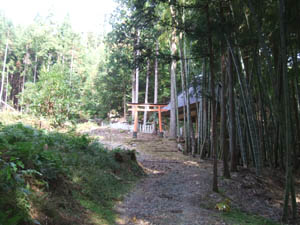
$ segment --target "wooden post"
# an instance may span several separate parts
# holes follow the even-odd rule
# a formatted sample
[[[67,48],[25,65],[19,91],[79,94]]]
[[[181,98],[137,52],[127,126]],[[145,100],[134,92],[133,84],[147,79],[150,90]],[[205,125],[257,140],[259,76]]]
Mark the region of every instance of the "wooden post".
[[[134,106],[132,107],[134,111],[134,125],[133,138],[137,138],[138,126],[138,106]]]
[[[162,137],[163,137],[162,126],[161,110],[161,109],[160,105],[158,108],[159,120],[159,136]]]

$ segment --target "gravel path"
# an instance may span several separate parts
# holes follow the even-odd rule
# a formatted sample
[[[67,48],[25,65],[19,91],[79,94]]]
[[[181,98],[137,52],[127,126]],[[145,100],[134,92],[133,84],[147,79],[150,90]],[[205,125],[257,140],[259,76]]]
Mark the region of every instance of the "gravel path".
[[[148,175],[138,183],[134,190],[126,196],[123,202],[116,206],[116,210],[120,216],[116,224],[141,225],[148,225],[152,224],[159,225],[202,225],[225,224],[218,216],[214,210],[208,210],[207,199],[210,198],[217,200],[218,196],[209,191],[211,183],[211,173],[207,172],[211,164],[198,160],[191,160],[190,157],[182,155],[182,153],[177,151],[176,143],[165,139],[160,139],[152,136],[150,142],[144,135],[137,140],[130,143],[135,146],[138,153],[138,161]]]
[[[117,206],[117,210],[120,214],[120,218],[117,224],[138,224],[143,225],[154,224],[169,225],[173,224],[188,225],[205,224],[209,225],[216,224],[224,224],[212,211],[202,208],[201,203],[211,194],[206,191],[209,187],[210,180],[201,180],[201,173],[207,173],[194,166],[185,165],[179,162],[177,163],[173,162],[164,162],[154,161],[150,163],[159,166],[161,170],[156,174],[151,174],[139,183],[136,187],[125,199],[121,204]],[[145,166],[151,166],[144,162],[141,163]]]
[[[254,173],[248,170],[244,172],[236,173],[232,173],[232,180],[219,179],[220,194],[211,192],[212,178],[212,162],[184,155],[178,151],[176,142],[164,138],[160,138],[154,135],[138,134],[138,139],[132,139],[130,132],[123,132],[115,130],[101,129],[97,129],[88,134],[96,136],[107,148],[114,148],[120,146],[129,149],[135,149],[137,153],[137,159],[139,163],[144,169],[147,176],[138,182],[134,189],[124,198],[124,200],[116,205],[115,209],[118,215],[116,224],[121,225],[213,225],[229,224],[222,220],[221,213],[215,209],[216,203],[223,202],[225,198],[230,198],[232,206],[248,212],[277,220],[280,218],[280,206],[276,203],[278,194],[271,194],[273,190],[278,190],[278,185],[257,178]],[[274,187],[270,191],[266,187]],[[221,177],[221,171],[219,171],[219,177]]]

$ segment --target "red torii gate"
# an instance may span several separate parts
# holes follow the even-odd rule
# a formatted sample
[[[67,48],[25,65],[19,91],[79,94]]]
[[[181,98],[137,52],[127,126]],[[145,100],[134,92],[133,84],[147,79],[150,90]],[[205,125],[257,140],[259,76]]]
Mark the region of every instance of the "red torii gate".
[[[162,119],[161,112],[165,111],[169,111],[165,109],[162,108],[168,105],[164,104],[150,104],[146,103],[142,104],[138,103],[129,103],[127,105],[132,107],[128,109],[128,111],[132,111],[134,114],[134,124],[133,137],[136,138],[137,138],[138,126],[138,112],[141,111],[146,112],[144,111],[151,112],[158,112],[159,122],[159,135],[161,136],[163,135],[162,128]]]

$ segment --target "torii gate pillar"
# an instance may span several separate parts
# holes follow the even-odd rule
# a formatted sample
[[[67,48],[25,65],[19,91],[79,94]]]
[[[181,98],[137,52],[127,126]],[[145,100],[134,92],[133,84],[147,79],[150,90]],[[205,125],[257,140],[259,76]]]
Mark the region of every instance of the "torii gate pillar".
[[[133,138],[137,138],[138,126],[138,107],[136,106],[132,106],[134,115],[134,127],[133,134]]]

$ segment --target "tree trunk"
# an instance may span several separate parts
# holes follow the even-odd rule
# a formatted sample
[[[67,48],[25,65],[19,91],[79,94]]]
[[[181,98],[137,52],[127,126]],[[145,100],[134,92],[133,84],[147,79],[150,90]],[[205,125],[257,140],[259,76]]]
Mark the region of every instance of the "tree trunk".
[[[37,54],[35,54],[35,60],[34,73],[34,83],[36,83],[37,75]]]
[[[176,133],[177,134],[176,136],[177,138],[180,133],[179,121],[179,117],[178,102],[178,98],[176,97],[175,100],[176,117],[176,130],[177,128]],[[176,96],[178,96],[177,91],[177,85],[173,86],[175,87],[175,96]]]
[[[226,76],[226,70],[225,53],[223,48],[222,47],[221,64],[221,81],[222,85],[221,96],[221,118],[220,137],[220,149],[223,154],[223,175],[224,177],[229,179],[230,177],[230,173],[228,163],[228,156],[229,152],[228,151],[228,147],[226,137],[227,124],[226,107],[226,93],[227,89]]]
[[[124,112],[124,118],[126,122],[127,120],[127,106],[126,95],[126,91],[124,91],[123,96],[123,105],[124,109],[123,114]]]
[[[27,68],[27,64],[25,64],[25,67],[23,73],[23,78],[21,90],[21,103],[22,105],[24,101],[23,102],[24,98],[24,94],[25,86],[26,76]],[[23,108],[21,104],[21,113],[22,111],[23,113]]]
[[[145,104],[149,103],[148,102],[148,94],[149,84],[150,68],[150,59],[148,59],[147,62],[146,80],[145,95]],[[145,128],[147,121],[147,111],[144,111],[143,127],[144,126]],[[145,107],[146,110],[149,107]]]
[[[198,132],[197,147],[197,151],[201,158],[201,150],[200,145],[203,144],[204,138],[204,122],[203,117],[204,119],[203,100],[204,102],[203,94],[201,94],[200,99],[201,99],[199,103],[198,104],[198,110],[197,115],[198,119],[197,124],[198,122]],[[202,72],[202,80],[200,88],[201,88],[200,91],[203,91],[204,87],[204,79],[205,73],[206,61],[204,57]],[[197,93],[197,100],[198,98],[198,90]]]
[[[202,106],[203,104],[203,135],[202,140],[203,138],[200,154],[201,159],[204,159],[205,157],[205,153],[204,148],[205,150],[206,143],[209,138],[208,121],[209,117],[208,116],[208,100],[206,95],[204,95],[202,99],[203,103]],[[203,77],[203,81],[202,92],[207,92],[208,81],[207,77],[206,64],[206,58],[204,58],[204,62]]]
[[[243,130],[241,122],[241,114],[240,110],[241,108],[239,104],[238,103],[240,102],[235,102],[235,118],[237,134],[238,140],[240,144],[240,146],[239,146],[242,158],[243,164],[244,167],[248,167],[247,153],[245,145],[245,139],[247,140],[248,135],[242,135],[247,132],[243,132]],[[235,166],[237,166],[237,154],[235,154],[235,162]],[[236,170],[234,171],[237,171],[237,167]],[[246,137],[246,138],[243,137],[247,136]]]
[[[7,71],[6,82],[6,87],[5,102],[6,106],[8,103],[8,90],[9,78],[9,74]]]
[[[195,155],[196,146],[195,138],[195,134],[193,126],[193,122],[191,117],[191,113],[190,106],[191,106],[190,101],[190,91],[191,83],[189,78],[188,63],[189,62],[186,58],[186,48],[185,39],[183,40],[184,48],[184,67],[186,83],[186,98],[187,102],[186,106],[187,118],[187,124],[189,132],[190,151],[194,157]],[[194,91],[196,91],[195,89]]]
[[[229,156],[228,147],[228,141],[227,136],[228,138],[227,125],[227,121],[226,106],[227,102],[226,95],[227,90],[226,73],[226,50],[224,40],[222,40],[221,43],[221,81],[222,85],[221,96],[221,107],[220,111],[221,115],[220,128],[220,150],[223,154],[223,175],[224,177],[229,179],[230,177],[230,173],[228,163],[228,154]],[[220,1],[220,14],[221,20],[225,22],[226,21],[224,16],[223,5],[221,4],[225,3],[221,0]]]
[[[135,84],[136,82],[135,69],[132,71],[132,103],[136,103],[135,100],[136,100],[135,93],[136,93],[135,90],[136,85]]]
[[[190,148],[190,134],[189,136],[190,130],[187,128],[189,127],[189,123],[187,121],[188,116],[187,115],[187,107],[186,107],[188,103],[187,102],[187,95],[186,90],[187,92],[186,84],[186,80],[185,71],[186,73],[185,66],[185,62],[183,54],[182,41],[183,35],[181,31],[180,36],[179,47],[179,51],[181,67],[181,83],[183,98],[183,104],[184,104],[182,108],[183,109],[184,127],[184,135],[185,143],[184,154],[188,152],[189,152]]]
[[[138,103],[139,101],[139,67],[140,53],[140,49],[139,51],[140,45],[139,47],[140,43],[140,30],[137,30],[137,43],[136,58],[137,56],[136,60],[135,77],[136,77],[135,88],[135,103]]]
[[[211,123],[212,133],[212,140],[211,138],[212,144],[212,151],[214,163],[213,164],[213,186],[212,188],[214,192],[218,192],[217,168],[217,144],[216,125],[216,121],[217,123],[216,116],[216,105],[215,84],[214,63],[214,55],[212,41],[212,36],[210,24],[209,5],[207,5],[206,14],[207,12],[207,20],[208,40],[210,71],[210,82],[211,102],[211,119],[212,125]]]
[[[156,50],[155,61],[154,76],[155,74],[154,83],[154,104],[157,104],[158,98],[158,61],[159,47],[159,43],[157,39],[156,44]]]
[[[300,137],[300,127],[299,112],[299,108],[297,107],[300,107],[299,100],[298,80],[297,78],[299,73],[297,58],[297,52],[293,57],[293,66],[295,73],[295,77],[292,79],[295,80],[291,82],[291,83],[293,94],[292,93],[293,105],[294,115],[296,123],[295,122],[296,131],[297,131],[295,140],[296,140],[295,144],[296,146],[295,151],[297,156],[300,152],[300,141],[299,143]],[[298,157],[294,157],[294,165],[296,166],[296,170],[298,166],[299,167],[298,161]]]
[[[74,52],[72,47],[71,53],[72,51],[71,57],[70,72],[69,83],[70,81],[70,87],[72,84],[72,76],[73,70],[74,56]]]
[[[5,53],[3,62],[2,75],[1,84],[0,97],[0,101],[2,101],[3,95],[4,82],[6,65],[7,56],[8,46],[8,36],[7,38],[5,50]]]
[[[237,158],[236,139],[236,126],[235,109],[234,90],[234,82],[232,66],[232,57],[229,51],[231,50],[228,50],[228,79],[229,85],[228,83],[229,91],[229,119],[230,123],[229,132],[229,139],[230,137],[229,143],[231,155],[231,160],[230,169],[233,173],[237,171]]]
[[[177,62],[175,58],[177,50],[176,41],[176,34],[177,36],[176,27],[176,13],[175,8],[176,0],[170,0],[170,8],[172,19],[172,25],[171,44],[170,48],[172,60],[171,61],[171,72],[170,70],[171,78],[171,100],[170,121],[170,129],[169,134],[170,138],[175,139],[176,139],[177,135],[176,113],[176,99],[177,97],[175,92],[176,86],[176,70]]]
[[[283,80],[284,96],[284,103],[283,101],[285,120],[284,118],[285,124],[285,135],[286,157],[286,179],[284,201],[284,205],[282,219],[283,221],[287,222],[288,218],[288,210],[289,194],[291,194],[292,210],[292,215],[294,220],[297,214],[296,205],[296,198],[294,188],[291,159],[291,151],[293,146],[291,137],[292,133],[292,127],[290,118],[291,118],[290,102],[289,87],[289,83],[287,71],[287,51],[286,28],[286,17],[285,0],[279,0],[280,26],[280,31],[281,49],[282,71]]]

